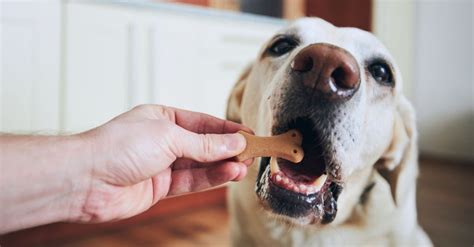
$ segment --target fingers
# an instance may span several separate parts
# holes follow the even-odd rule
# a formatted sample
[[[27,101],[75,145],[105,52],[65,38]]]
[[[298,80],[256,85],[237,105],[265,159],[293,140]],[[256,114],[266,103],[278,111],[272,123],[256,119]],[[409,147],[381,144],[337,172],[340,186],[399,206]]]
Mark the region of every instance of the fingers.
[[[176,124],[190,131],[197,133],[213,133],[217,134],[228,133],[234,133],[240,130],[243,130],[250,133],[254,133],[252,130],[240,124],[230,121],[217,118],[207,114],[195,112],[173,108],[169,108],[174,111],[175,121]]]
[[[166,197],[169,192],[169,189],[172,182],[171,174],[172,174],[171,168],[167,168],[159,173],[152,177],[153,197],[152,202],[153,206],[155,204],[160,200]]]
[[[119,118],[135,118],[139,117],[156,120],[162,119],[166,119],[190,131],[197,133],[214,133],[218,134],[223,133],[234,133],[240,130],[243,130],[250,133],[254,133],[252,130],[240,124],[231,121],[220,119],[204,113],[195,112],[166,106],[150,104],[143,104],[135,107],[130,111],[119,116]]]
[[[171,175],[171,184],[168,196],[200,191],[223,184],[229,181],[237,181],[243,178],[247,172],[247,168],[244,164],[237,162],[225,162],[223,164],[209,167],[192,169],[174,170]]]
[[[246,144],[246,140],[242,135],[237,133],[231,134],[197,134],[181,128],[175,128],[170,140],[174,145],[172,145],[172,150],[177,158],[186,158],[205,163],[227,159],[235,156],[241,153],[245,148]]]
[[[179,159],[177,159],[173,164],[172,168],[173,170],[186,169],[199,168],[208,166],[212,166],[220,164],[225,161],[220,161],[216,162],[206,163],[197,162],[191,159],[183,158]],[[244,164],[248,166],[252,164],[254,159],[250,159],[240,162]],[[231,161],[232,160],[228,160],[226,161]]]

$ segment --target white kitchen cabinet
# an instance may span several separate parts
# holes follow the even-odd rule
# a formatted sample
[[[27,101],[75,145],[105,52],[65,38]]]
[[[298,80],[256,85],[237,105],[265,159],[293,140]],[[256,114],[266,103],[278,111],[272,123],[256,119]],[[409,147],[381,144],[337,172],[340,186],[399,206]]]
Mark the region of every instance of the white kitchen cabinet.
[[[65,54],[64,101],[63,129],[68,132],[77,132],[99,125],[116,115],[140,103],[158,103],[207,113],[224,118],[226,101],[232,86],[243,68],[255,58],[260,47],[283,23],[276,20],[259,22],[235,15],[218,14],[214,11],[197,10],[187,7],[172,7],[162,4],[147,5],[80,2],[66,3]]]
[[[59,131],[59,112],[60,86],[59,82],[60,74],[60,1],[1,1],[0,31],[1,35],[0,100],[0,131],[20,133],[32,132],[37,133],[53,133]]]
[[[64,96],[63,129],[68,132],[75,132],[85,130],[103,123],[127,109],[129,105],[128,93],[130,84],[129,78],[130,66],[129,62],[130,40],[130,27],[126,11],[118,12],[101,7],[97,8],[79,4],[67,4],[65,8],[66,20],[65,38],[64,83]]]
[[[157,103],[209,113],[224,118],[225,106],[230,90],[241,71],[256,57],[260,47],[284,22],[269,18],[168,4],[160,4],[144,1],[51,1],[14,1],[2,2],[1,31],[1,44],[0,131],[6,132],[63,133],[75,133],[95,127],[138,104]]]
[[[262,44],[275,32],[279,25],[257,24],[246,21],[238,21],[225,19],[221,20],[211,17],[204,17],[197,19],[193,16],[170,14],[163,13],[157,18],[157,22],[154,27],[154,71],[154,102],[208,113],[220,117],[224,117],[227,98],[232,87],[242,70],[255,59]]]

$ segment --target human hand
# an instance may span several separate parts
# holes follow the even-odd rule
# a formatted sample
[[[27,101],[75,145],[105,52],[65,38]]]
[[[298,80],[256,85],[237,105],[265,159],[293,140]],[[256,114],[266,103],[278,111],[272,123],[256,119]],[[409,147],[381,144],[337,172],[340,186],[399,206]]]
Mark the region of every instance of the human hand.
[[[87,191],[81,216],[75,221],[88,222],[100,222],[131,217],[146,210],[165,197],[203,190],[230,181],[237,181],[243,178],[247,172],[247,165],[251,164],[251,160],[241,163],[228,159],[243,151],[246,145],[244,136],[234,133],[240,130],[252,131],[239,124],[213,117],[205,114],[193,112],[157,105],[141,105],[113,119],[107,123],[93,130],[80,134],[89,145],[91,149],[90,185]]]

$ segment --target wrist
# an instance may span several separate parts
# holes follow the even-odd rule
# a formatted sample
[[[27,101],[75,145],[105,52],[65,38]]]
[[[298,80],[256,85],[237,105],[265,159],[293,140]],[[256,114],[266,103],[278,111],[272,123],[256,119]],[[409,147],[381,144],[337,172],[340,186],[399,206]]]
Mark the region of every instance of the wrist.
[[[49,164],[45,164],[45,168],[48,172],[58,174],[50,177],[56,181],[53,186],[57,192],[55,197],[50,203],[56,205],[55,209],[50,211],[58,210],[59,213],[54,221],[67,221],[72,222],[79,221],[83,216],[83,208],[90,190],[92,178],[93,166],[91,142],[80,133],[75,135],[48,137],[51,140],[45,143],[47,147],[44,149],[49,149],[50,157],[48,157]],[[57,188],[58,185],[62,187]]]
[[[82,222],[87,221],[88,216],[84,209],[86,205],[90,192],[92,188],[94,168],[96,162],[94,152],[95,148],[94,147],[93,136],[86,133],[82,133],[66,137],[68,144],[66,145],[68,150],[70,163],[69,166],[74,170],[70,177],[71,185],[69,189],[71,195],[69,199],[69,213],[67,216],[66,221],[75,222]]]

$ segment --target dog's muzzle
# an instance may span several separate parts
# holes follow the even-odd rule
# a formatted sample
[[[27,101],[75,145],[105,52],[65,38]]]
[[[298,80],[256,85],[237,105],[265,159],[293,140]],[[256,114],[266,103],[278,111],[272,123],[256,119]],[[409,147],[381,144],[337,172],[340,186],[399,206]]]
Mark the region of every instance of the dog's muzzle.
[[[357,100],[354,96],[359,89],[361,80],[359,67],[357,61],[348,51],[330,44],[320,43],[307,46],[297,53],[288,69],[289,77],[282,95],[274,108],[272,134],[276,135],[291,129],[298,129],[303,135],[303,147],[305,156],[302,162],[295,164],[280,159],[273,163],[266,159],[262,159],[256,186],[256,192],[264,206],[274,213],[305,224],[326,224],[332,222],[336,216],[337,210],[337,199],[344,185],[340,179],[340,165],[334,157],[335,153],[333,140],[338,137],[334,130],[336,126],[341,124],[340,113],[344,103],[350,99]]]

